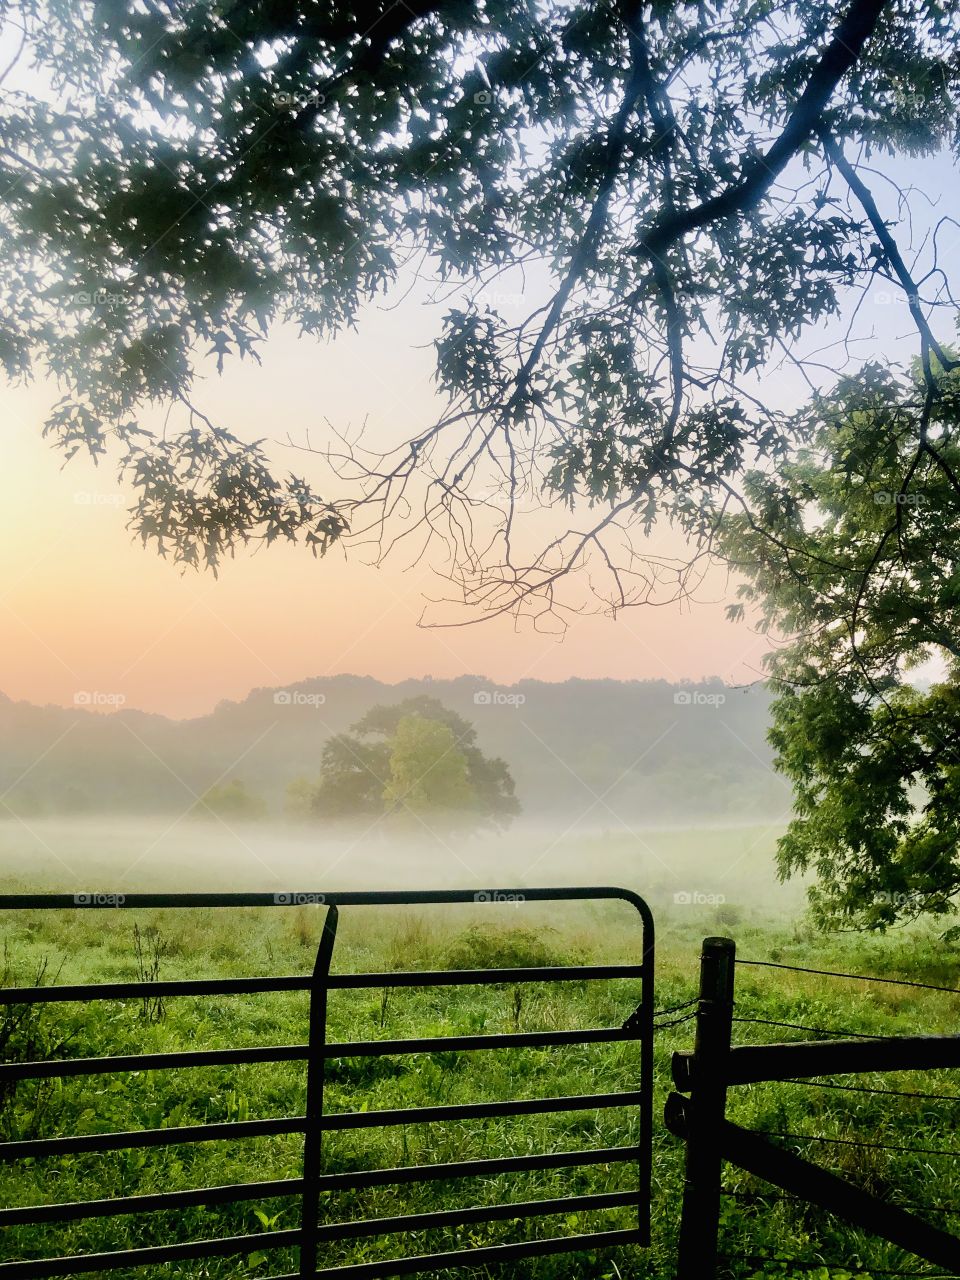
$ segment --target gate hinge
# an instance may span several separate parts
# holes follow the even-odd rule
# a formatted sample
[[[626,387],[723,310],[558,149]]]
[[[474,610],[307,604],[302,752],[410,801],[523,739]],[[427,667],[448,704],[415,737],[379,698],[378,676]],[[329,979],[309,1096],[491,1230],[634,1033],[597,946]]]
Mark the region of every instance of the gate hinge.
[[[622,1025],[622,1029],[626,1031],[634,1031],[641,1030],[641,1016],[643,1009],[643,1004],[641,1003],[636,1008],[627,1018]]]

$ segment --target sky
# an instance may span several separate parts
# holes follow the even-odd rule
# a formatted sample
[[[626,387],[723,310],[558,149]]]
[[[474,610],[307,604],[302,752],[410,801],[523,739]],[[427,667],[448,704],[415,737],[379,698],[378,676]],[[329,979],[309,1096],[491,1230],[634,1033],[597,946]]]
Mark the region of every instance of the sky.
[[[299,546],[280,546],[238,555],[219,576],[182,570],[134,542],[127,527],[126,500],[110,468],[78,458],[66,466],[41,436],[42,422],[59,393],[54,383],[39,381],[29,387],[0,387],[0,691],[11,698],[69,706],[91,693],[86,705],[135,707],[175,717],[204,715],[223,699],[241,699],[255,686],[281,686],[313,676],[358,672],[393,683],[409,677],[481,674],[503,685],[527,678],[556,681],[574,677],[689,681],[716,675],[736,685],[760,679],[766,642],[745,624],[728,622],[724,610],[736,587],[720,569],[710,574],[691,602],[577,618],[562,638],[502,619],[454,628],[426,629],[417,625],[426,599],[442,590],[431,564],[397,557],[378,569],[337,550],[321,561]],[[263,364],[229,362],[221,378],[208,366],[193,398],[215,421],[247,439],[265,437],[277,462],[310,476],[314,459],[285,443],[288,437],[324,444],[334,426],[342,432],[365,423],[375,439],[400,443],[437,416],[430,340],[437,331],[439,312],[401,290],[384,305],[367,308],[357,327],[325,345],[284,331],[273,332],[263,349]],[[953,167],[927,159],[882,164],[903,187],[917,182],[915,243],[922,243],[924,228],[956,204],[958,181]],[[894,340],[910,328],[906,310],[881,286],[861,320],[872,336]],[[668,530],[657,529],[650,550],[674,558],[684,550]],[[879,182],[877,200],[894,214],[896,193]],[[803,390],[779,374],[788,406]],[[832,335],[810,334],[811,348]]]
[[[503,619],[474,625],[428,629],[417,626],[426,597],[440,588],[429,563],[413,564],[402,555],[378,569],[336,550],[320,560],[301,547],[278,546],[238,555],[215,580],[209,573],[185,572],[134,542],[127,527],[126,498],[107,463],[96,468],[80,456],[67,464],[41,437],[40,427],[58,388],[39,382],[28,388],[0,389],[4,428],[0,450],[0,691],[15,699],[70,706],[81,693],[105,694],[101,706],[125,705],[177,717],[203,715],[224,698],[241,699],[252,687],[281,685],[312,676],[358,672],[393,683],[408,677],[482,674],[505,685],[527,677],[553,681],[576,676],[685,681],[715,674],[737,683],[758,679],[764,643],[745,626],[726,622],[723,605],[730,592],[724,575],[717,573],[700,589],[696,602],[577,619],[561,639]],[[411,312],[380,310],[369,314],[358,330],[326,346],[282,332],[268,340],[262,365],[236,363],[202,383],[197,399],[222,423],[250,438],[266,436],[280,465],[309,470],[310,457],[282,443],[288,431],[296,440],[329,438],[328,419],[342,429],[368,417],[370,429],[399,438],[423,424],[434,407],[431,351],[411,348]],[[655,549],[676,554],[682,547],[661,531],[652,539]]]
[[[321,561],[299,546],[279,546],[236,555],[215,580],[209,573],[185,572],[134,542],[127,526],[126,500],[108,463],[97,468],[80,456],[68,464],[41,437],[42,422],[60,391],[42,379],[27,387],[0,388],[0,693],[41,704],[74,705],[79,695],[95,708],[134,707],[179,718],[206,714],[222,699],[241,699],[254,687],[281,686],[313,676],[358,673],[394,683],[409,677],[481,674],[503,685],[527,678],[557,681],[573,677],[687,681],[716,676],[738,685],[760,679],[766,642],[745,623],[728,622],[724,611],[737,586],[717,569],[688,602],[576,619],[562,638],[502,619],[452,628],[426,629],[418,625],[426,597],[442,593],[432,565],[397,557],[378,569],[336,549]],[[354,430],[364,422],[373,439],[398,443],[434,419],[437,410],[431,342],[439,316],[417,296],[368,308],[357,327],[324,344],[281,329],[267,339],[261,363],[229,361],[221,377],[207,364],[193,398],[215,421],[247,439],[264,438],[278,464],[314,477],[316,460],[287,441],[331,441],[331,429]],[[914,349],[906,310],[881,282],[862,317],[863,327],[887,349]],[[898,161],[892,171],[903,185],[919,180],[931,221],[958,192],[954,170],[940,168],[941,192],[933,188],[931,163]],[[656,529],[649,549],[675,558],[684,548],[668,530]],[[785,405],[798,402],[803,390],[778,373]],[[831,336],[810,334],[812,348]]]

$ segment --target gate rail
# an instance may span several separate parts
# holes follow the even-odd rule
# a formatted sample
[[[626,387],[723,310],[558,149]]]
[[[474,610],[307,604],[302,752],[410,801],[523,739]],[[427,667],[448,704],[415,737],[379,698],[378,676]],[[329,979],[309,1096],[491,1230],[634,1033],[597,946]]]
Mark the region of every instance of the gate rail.
[[[66,1222],[284,1197],[299,1197],[302,1217],[298,1228],[114,1251],[0,1263],[0,1279],[62,1276],[292,1247],[299,1248],[299,1270],[273,1280],[338,1277],[361,1280],[614,1246],[649,1244],[652,1149],[654,925],[648,905],[632,891],[610,887],[517,890],[258,894],[0,895],[0,911],[97,909],[286,907],[308,903],[325,906],[326,914],[312,975],[133,982],[0,989],[0,1006],[154,997],[207,996],[302,991],[310,995],[308,1040],[299,1044],[0,1064],[0,1084],[51,1077],[66,1078],[133,1071],[300,1061],[307,1064],[305,1115],[0,1143],[0,1160],[9,1161],[284,1134],[303,1134],[303,1173],[295,1178],[76,1202],[0,1209],[0,1227]],[[330,972],[340,909],[361,906],[585,901],[619,900],[634,906],[641,920],[641,955],[637,964],[339,974]],[[639,1088],[622,1092],[345,1113],[324,1110],[325,1064],[332,1059],[436,1052],[561,1046],[634,1040],[638,1045]],[[569,1030],[336,1043],[327,1040],[327,996],[332,990],[626,979],[640,980],[640,1001],[621,1026]],[[401,1125],[555,1113],[609,1108],[635,1108],[640,1116],[637,1145],[461,1161],[444,1164],[323,1173],[323,1133]],[[612,1163],[634,1163],[639,1178],[636,1190],[489,1205],[351,1222],[319,1224],[320,1197],[327,1192]],[[595,1210],[635,1206],[637,1226],[331,1267],[320,1264],[319,1246],[336,1241]]]

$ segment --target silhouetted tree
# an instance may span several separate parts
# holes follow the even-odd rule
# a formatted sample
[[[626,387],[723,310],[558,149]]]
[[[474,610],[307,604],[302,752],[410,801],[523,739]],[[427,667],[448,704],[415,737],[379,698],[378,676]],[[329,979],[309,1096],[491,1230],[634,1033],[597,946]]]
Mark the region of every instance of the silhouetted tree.
[[[778,474],[758,472],[748,479],[755,515],[731,517],[723,530],[727,553],[749,579],[742,595],[760,605],[764,628],[781,633],[769,659],[774,693],[772,734],[778,765],[794,785],[796,814],[778,845],[783,874],[813,869],[819,875],[812,899],[824,923],[881,927],[925,913],[955,913],[960,892],[960,511],[956,486],[960,468],[960,377],[935,370],[936,395],[931,398],[922,368],[909,381],[877,366],[844,384],[806,415],[810,446]],[[917,685],[915,670],[931,661],[932,684]]]
[[[429,696],[421,695],[390,706],[375,706],[346,734],[335,735],[324,745],[320,778],[311,803],[316,814],[335,819],[380,815],[388,811],[420,813],[439,809],[477,826],[506,827],[519,811],[512,777],[504,760],[486,757],[476,744],[476,730],[466,720]]]

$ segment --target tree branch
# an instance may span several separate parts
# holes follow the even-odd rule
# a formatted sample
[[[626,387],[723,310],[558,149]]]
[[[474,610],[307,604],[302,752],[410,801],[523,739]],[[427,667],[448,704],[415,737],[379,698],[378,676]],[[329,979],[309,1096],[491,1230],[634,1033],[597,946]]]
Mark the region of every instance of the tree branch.
[[[856,62],[885,5],[885,0],[855,0],[814,69],[802,94],[779,137],[765,154],[745,165],[745,176],[740,182],[701,204],[660,219],[635,247],[634,253],[655,258],[692,231],[735,213],[743,212],[757,204],[790,160],[819,125],[823,112],[841,79]]]

